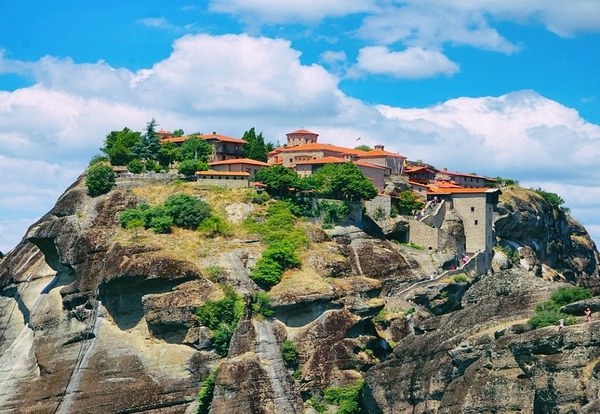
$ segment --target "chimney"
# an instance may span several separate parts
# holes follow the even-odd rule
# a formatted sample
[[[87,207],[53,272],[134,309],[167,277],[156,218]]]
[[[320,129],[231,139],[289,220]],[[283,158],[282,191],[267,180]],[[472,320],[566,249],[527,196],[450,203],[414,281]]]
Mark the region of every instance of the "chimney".
[[[384,148],[384,145],[378,144],[374,146],[375,150],[382,150],[383,152]]]

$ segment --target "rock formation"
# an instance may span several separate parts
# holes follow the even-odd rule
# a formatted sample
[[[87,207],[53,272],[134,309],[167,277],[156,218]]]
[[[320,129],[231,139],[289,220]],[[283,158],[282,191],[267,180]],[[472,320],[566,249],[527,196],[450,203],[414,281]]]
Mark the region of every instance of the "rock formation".
[[[227,357],[220,358],[210,344],[211,331],[194,315],[198,306],[222,296],[221,284],[230,285],[247,300],[262,289],[248,277],[265,247],[256,236],[241,229],[226,237],[208,238],[193,231],[177,229],[170,235],[156,235],[143,229],[141,236],[119,227],[119,213],[142,202],[156,203],[181,190],[203,198],[234,227],[250,215],[261,214],[248,189],[217,191],[195,185],[147,180],[121,181],[108,194],[90,199],[81,178],[60,197],[53,209],[30,228],[21,243],[0,260],[0,413],[195,413],[199,406],[198,393],[204,380],[217,369],[210,413],[303,413],[337,409],[325,398],[329,389],[365,382],[358,402],[365,412],[382,413],[543,413],[596,412],[600,409],[598,369],[598,322],[584,323],[581,313],[585,305],[600,310],[596,299],[564,308],[580,322],[558,331],[555,326],[530,331],[526,323],[537,303],[547,299],[558,286],[577,285],[599,292],[598,252],[584,228],[528,191],[510,191],[499,206],[496,231],[502,250],[498,250],[493,272],[482,274],[448,274],[430,280],[431,269],[443,269],[453,252],[429,252],[403,246],[365,230],[361,221],[326,230],[306,222],[301,223],[312,243],[301,255],[302,267],[286,271],[281,282],[268,292],[274,316],[265,318],[247,312],[234,333]],[[297,366],[287,366],[279,349],[286,340],[297,348]],[[448,234],[462,235],[459,221],[449,213],[445,224]]]

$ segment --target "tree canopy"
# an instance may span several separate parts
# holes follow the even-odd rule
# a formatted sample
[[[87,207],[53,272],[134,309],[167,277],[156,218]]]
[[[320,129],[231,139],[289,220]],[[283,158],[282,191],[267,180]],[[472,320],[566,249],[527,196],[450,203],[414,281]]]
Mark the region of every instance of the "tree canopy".
[[[266,185],[266,190],[269,194],[281,196],[291,195],[293,192],[292,188],[296,188],[300,181],[299,175],[293,170],[283,166],[284,165],[274,165],[274,166],[263,168],[256,173],[255,179],[260,182]]]
[[[115,181],[115,175],[111,166],[99,163],[92,166],[88,169],[85,185],[88,189],[88,193],[91,197],[95,197],[110,191],[114,185]]]
[[[257,136],[255,132],[255,128],[253,127],[244,133],[242,139],[248,142],[244,147],[244,153],[245,157],[259,161],[266,162],[267,160],[267,154],[268,152],[262,134],[262,132]]]
[[[371,181],[367,179],[360,169],[352,162],[347,163],[327,164],[320,168],[312,174],[311,181],[315,191],[320,195],[324,197],[351,201],[368,200],[372,199],[379,193],[373,185]]]
[[[141,133],[139,132],[133,131],[126,127],[125,127],[120,131],[112,131],[105,136],[104,145],[100,150],[109,157],[111,165],[126,165],[136,156],[132,153],[132,149],[141,142]]]
[[[131,152],[136,158],[149,160],[147,159],[157,160],[159,156],[160,140],[158,135],[155,130],[157,124],[154,118],[147,123],[146,131],[145,132],[141,139],[136,145],[132,147]]]
[[[180,149],[179,153],[179,157],[181,161],[186,160],[196,160],[205,162],[209,161],[212,155],[213,150],[213,146],[208,142],[196,134],[192,134],[184,141]]]

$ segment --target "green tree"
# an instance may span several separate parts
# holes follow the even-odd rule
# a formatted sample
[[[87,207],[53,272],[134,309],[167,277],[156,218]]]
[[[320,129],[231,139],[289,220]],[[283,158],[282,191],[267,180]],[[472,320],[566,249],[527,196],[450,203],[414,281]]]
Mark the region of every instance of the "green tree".
[[[379,193],[373,185],[364,175],[356,165],[350,161],[346,163],[327,164],[320,168],[314,174],[313,178],[317,184],[317,193],[323,197],[353,201],[369,200],[375,197]]]
[[[131,153],[137,158],[147,160],[157,160],[159,156],[160,140],[158,135],[155,130],[157,124],[154,118],[147,123],[146,131],[139,142],[131,149]]]
[[[139,132],[133,131],[126,127],[125,127],[120,131],[112,131],[105,136],[104,145],[100,150],[108,156],[110,161],[111,165],[126,165],[135,157],[132,153],[132,148],[136,146],[141,140],[141,133]]]
[[[218,372],[218,367],[205,379],[202,381],[202,385],[198,395],[198,400],[199,404],[197,414],[208,414],[210,410],[210,406],[214,395],[214,390],[217,376]]]
[[[95,164],[88,169],[85,184],[88,190],[88,193],[92,198],[109,192],[115,184],[115,175],[111,166],[104,164]]]
[[[213,151],[213,146],[208,142],[196,134],[192,134],[184,141],[180,149],[179,154],[180,160],[196,160],[200,161],[207,162],[211,159]]]
[[[203,201],[198,199],[191,195],[183,193],[179,193],[171,196],[165,201],[164,206],[168,215],[173,218],[173,223],[179,227],[196,230],[202,221],[211,216],[211,208],[209,204]]]
[[[179,163],[178,168],[179,173],[189,177],[194,175],[198,171],[204,171],[208,170],[208,164],[204,162],[192,159],[188,159]]]
[[[248,142],[244,147],[244,156],[247,158],[253,159],[258,161],[267,162],[267,151],[262,132],[257,136],[253,127],[244,133],[242,139]]]
[[[143,172],[144,170],[145,172],[145,164],[137,158],[132,160],[127,164],[127,167],[128,171],[134,174],[138,174]]]
[[[565,202],[558,194],[546,191],[540,188],[532,189],[539,195],[555,209],[559,209],[565,213],[569,213],[570,209],[562,206]]]
[[[185,134],[184,133],[183,129],[178,129],[174,131],[173,134],[174,137],[181,137]]]
[[[354,148],[356,149],[364,151],[372,151],[373,149],[373,148],[367,145],[360,145]]]
[[[292,194],[300,182],[300,178],[297,173],[293,170],[283,166],[284,165],[276,165],[261,169],[256,173],[255,180],[261,182],[266,185],[266,191],[271,195],[284,196]]]
[[[165,166],[170,168],[173,162],[177,159],[179,153],[179,149],[173,142],[167,141],[162,143],[161,144],[158,153],[159,157],[159,161],[160,165]]]
[[[398,209],[404,214],[411,214],[413,211],[422,209],[424,204],[418,198],[413,192],[409,190],[405,190],[399,194],[398,199]]]
[[[94,155],[89,162],[88,167],[99,163],[105,163],[110,162],[109,158],[106,156],[102,156],[104,155],[96,154],[98,155]]]

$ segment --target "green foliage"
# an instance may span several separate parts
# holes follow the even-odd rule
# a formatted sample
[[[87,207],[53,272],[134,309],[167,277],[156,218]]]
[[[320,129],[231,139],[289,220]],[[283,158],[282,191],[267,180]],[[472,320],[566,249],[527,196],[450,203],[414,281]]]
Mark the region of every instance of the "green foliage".
[[[407,316],[416,312],[416,309],[414,307],[412,307],[408,309],[404,312],[405,317],[406,316]]]
[[[399,211],[397,206],[394,204],[392,204],[390,210],[390,217],[393,218],[397,217],[399,215]]]
[[[257,262],[256,266],[252,270],[249,276],[257,283],[263,286],[268,287],[272,287],[280,282],[284,270],[279,263],[275,262],[274,260],[262,257]]]
[[[347,202],[334,202],[323,200],[318,203],[317,208],[317,213],[323,216],[323,223],[326,225],[333,225],[337,224],[341,222],[347,217],[350,212],[350,208]]]
[[[202,221],[211,216],[211,208],[209,204],[191,195],[183,193],[179,193],[171,196],[164,202],[164,206],[168,215],[172,217],[173,223],[179,227],[196,230]]]
[[[386,214],[384,209],[380,206],[378,206],[375,210],[373,214],[373,218],[377,221],[385,220],[386,218]]]
[[[224,297],[216,301],[209,300],[203,305],[197,308],[196,313],[202,324],[210,329],[213,333],[211,339],[211,343],[218,355],[222,357],[226,357],[228,350],[230,341],[244,312],[244,305],[243,298],[235,292],[231,286],[222,286]]]
[[[179,151],[179,157],[182,161],[186,160],[190,160],[201,161],[205,163],[209,161],[212,155],[214,148],[210,143],[196,134],[191,134],[183,143]]]
[[[267,193],[273,196],[287,196],[293,193],[293,189],[297,187],[301,179],[295,171],[282,165],[275,165],[270,167],[260,169],[255,176],[255,180],[265,184]]]
[[[419,201],[417,196],[413,192],[409,190],[405,190],[399,194],[398,199],[398,210],[405,214],[410,214],[416,210],[421,210],[424,206],[423,202]]]
[[[554,292],[551,296],[551,301],[553,301],[557,306],[561,307],[570,303],[591,298],[592,294],[590,290],[579,286],[573,287],[561,287]]]
[[[145,172],[145,164],[137,158],[132,160],[127,164],[127,167],[128,171],[134,174],[138,174],[143,172],[144,170]]]
[[[258,292],[253,298],[253,302],[251,307],[253,314],[257,315],[261,315],[265,317],[270,317],[274,315],[274,310],[271,308],[270,303],[269,295],[264,292]]]
[[[173,161],[177,159],[179,154],[179,149],[175,143],[168,141],[164,141],[166,142],[162,142],[158,151],[158,158],[160,165],[170,167]]]
[[[456,283],[464,283],[468,281],[468,278],[466,274],[461,274],[458,274],[453,277],[453,282]]]
[[[203,220],[198,227],[198,230],[204,233],[209,237],[226,236],[230,234],[230,228],[229,224],[218,216],[210,216]]]
[[[555,209],[559,209],[565,213],[569,213],[570,209],[565,207],[561,207],[565,201],[558,194],[546,191],[540,188],[535,189],[531,189],[539,195]]]
[[[179,163],[178,168],[178,173],[187,176],[194,176],[197,171],[204,171],[208,170],[208,164],[202,161],[191,159],[187,159]]]
[[[510,186],[519,185],[519,181],[514,179],[499,177],[501,176],[497,176],[495,179],[497,183],[499,183],[503,186]]]
[[[106,156],[102,156],[104,155],[96,154],[98,155],[94,155],[89,162],[88,167],[101,163],[105,163],[109,162],[109,158]]]
[[[298,351],[296,346],[293,342],[287,339],[282,342],[281,347],[281,353],[286,367],[293,369],[297,368],[299,362],[299,358]]]
[[[199,392],[198,397],[199,406],[198,409],[197,414],[208,414],[210,410],[210,406],[214,395],[214,389],[218,372],[218,369],[216,369],[202,382],[202,386]]]
[[[363,380],[359,380],[354,384],[349,385],[345,387],[335,387],[329,388],[324,391],[324,400],[326,403],[338,406],[337,414],[360,414],[365,412],[360,403],[361,393],[363,385]]]
[[[409,242],[411,243],[400,243],[403,245],[407,247],[409,247],[418,250],[424,250],[424,247],[416,244],[413,242]]]
[[[143,226],[144,222],[144,215],[142,210],[138,208],[134,208],[132,209],[128,209],[122,212],[119,217],[120,224],[122,228],[127,228],[130,221],[137,220],[141,220]]]
[[[206,278],[213,282],[219,282],[219,278],[220,279],[226,275],[227,273],[226,269],[223,268],[219,266],[209,266],[205,268],[203,273]]]
[[[158,134],[155,131],[156,123],[155,119],[153,119],[147,123],[146,131],[139,142],[136,143],[131,149],[131,154],[135,157],[139,159],[150,160],[148,159],[157,160],[158,158],[160,146]]]
[[[356,149],[364,151],[372,151],[373,149],[373,148],[367,145],[360,145],[354,148]]]
[[[574,317],[560,312],[561,307],[574,302],[587,299],[592,297],[591,292],[587,289],[580,287],[561,287],[552,293],[550,300],[538,303],[535,309],[535,313],[528,321],[528,325],[531,329],[535,329],[547,326],[557,325],[560,319],[565,319],[565,325],[571,325],[577,323]]]
[[[135,157],[131,151],[133,147],[141,141],[141,133],[133,131],[126,127],[119,131],[111,131],[106,137],[104,141],[104,147],[100,148],[101,151],[107,155],[110,161],[111,165],[126,165]]]
[[[85,184],[88,190],[88,193],[92,198],[109,192],[115,184],[115,175],[111,166],[104,164],[95,164],[88,169]]]
[[[252,199],[252,203],[258,204],[261,205],[265,204],[267,201],[271,200],[271,198],[268,193],[264,192],[260,193],[258,193],[254,195]]]
[[[176,137],[182,137],[184,134],[184,130],[182,129],[177,129],[173,131],[173,136]]]
[[[173,224],[173,218],[169,216],[162,215],[158,215],[151,218],[148,227],[156,233],[161,234],[167,234],[171,233],[171,228]]]
[[[295,251],[302,245],[308,245],[308,238],[304,231],[295,226],[296,218],[291,211],[291,203],[278,201],[269,207],[264,223],[260,224],[255,222],[246,224],[250,230],[258,232],[264,242],[269,244],[263,255],[257,262],[250,275],[253,280],[265,287],[270,287],[279,283],[284,270],[288,268],[300,267],[301,262]]]
[[[267,151],[262,133],[262,132],[257,136],[253,127],[244,133],[242,139],[248,142],[244,147],[244,156],[247,158],[253,159],[258,161],[267,162]]]
[[[316,184],[316,193],[321,197],[354,201],[367,200],[372,199],[379,193],[370,180],[366,178],[360,169],[352,162],[347,163],[327,164],[320,168],[313,174],[311,178]]]
[[[159,164],[154,160],[146,160],[146,161],[144,165],[146,170],[149,171],[159,172],[162,170]]]

